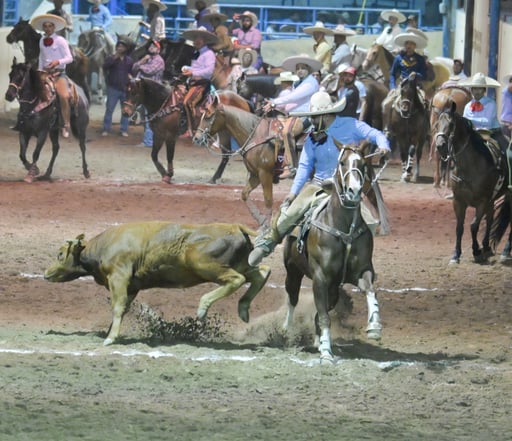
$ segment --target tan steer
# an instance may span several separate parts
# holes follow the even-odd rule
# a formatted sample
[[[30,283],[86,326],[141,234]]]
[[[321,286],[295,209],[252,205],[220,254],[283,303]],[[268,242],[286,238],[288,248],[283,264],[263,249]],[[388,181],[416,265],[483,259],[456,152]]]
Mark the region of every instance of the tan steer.
[[[239,301],[238,314],[243,321],[248,322],[250,303],[262,288],[270,274],[269,266],[252,267],[248,265],[247,258],[253,247],[249,236],[256,234],[243,225],[237,224],[175,224],[167,222],[140,222],[111,227],[89,241],[84,241],[84,235],[80,235],[74,240],[69,240],[60,248],[57,260],[45,271],[45,279],[54,282],[67,282],[83,276],[92,275],[97,283],[107,288],[111,292],[112,323],[104,345],[112,344],[119,335],[122,318],[140,290],[157,287],[168,288],[185,288],[208,282],[217,283],[219,287],[201,297],[197,314],[199,319],[204,319],[210,306],[218,300],[232,294],[245,283],[249,282],[249,287]]]

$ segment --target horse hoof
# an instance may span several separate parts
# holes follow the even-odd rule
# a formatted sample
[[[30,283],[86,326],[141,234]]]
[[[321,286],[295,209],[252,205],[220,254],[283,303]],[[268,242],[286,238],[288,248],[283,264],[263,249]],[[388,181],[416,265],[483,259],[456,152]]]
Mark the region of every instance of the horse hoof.
[[[27,175],[24,179],[23,178],[24,182],[29,183],[33,183],[34,181],[34,176],[29,174],[30,175]]]
[[[165,184],[170,184],[171,182],[171,177],[167,175],[162,177],[162,182],[167,183]]]
[[[378,329],[367,329],[367,339],[372,340],[379,340],[381,339],[382,329],[380,328]]]
[[[449,262],[450,265],[457,264],[461,263],[460,262],[460,258],[456,257],[452,257]]]
[[[320,364],[323,365],[334,365],[335,363],[335,361],[333,355],[330,353],[322,353],[320,357]]]

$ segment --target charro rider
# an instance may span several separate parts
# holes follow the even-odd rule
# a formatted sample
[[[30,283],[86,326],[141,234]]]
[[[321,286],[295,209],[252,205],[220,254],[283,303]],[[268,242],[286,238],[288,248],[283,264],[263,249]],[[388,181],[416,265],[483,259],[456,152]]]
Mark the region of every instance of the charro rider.
[[[191,61],[191,66],[184,66],[181,73],[189,78],[188,83],[189,88],[184,99],[184,105],[187,116],[188,130],[186,136],[192,137],[194,128],[194,119],[196,112],[196,108],[202,101],[210,89],[211,80],[214,72],[216,59],[215,54],[209,46],[218,43],[216,35],[203,29],[194,29],[183,32],[183,38],[193,41],[194,47],[197,52],[197,58]]]
[[[339,151],[333,140],[335,139],[344,144],[354,144],[368,139],[377,144],[379,153],[385,154],[390,151],[389,144],[386,138],[381,132],[354,118],[338,116],[345,106],[345,98],[333,103],[330,96],[327,92],[321,91],[313,95],[310,102],[309,111],[294,113],[290,115],[311,117],[313,125],[313,131],[309,134],[301,154],[298,170],[289,193],[282,204],[278,213],[273,217],[271,230],[260,235],[255,242],[255,247],[248,259],[250,265],[255,266],[265,257],[269,255],[274,249],[293,228],[300,223],[305,213],[311,208],[315,207],[329,195],[322,188],[322,181],[333,177],[338,161]]]
[[[312,35],[315,42],[313,46],[314,58],[322,64],[321,73],[324,74],[328,73],[330,71],[332,54],[331,48],[325,37],[327,35],[332,36],[334,32],[330,29],[325,27],[322,22],[317,22],[314,26],[304,27],[303,32],[309,35]]]
[[[61,116],[62,130],[62,135],[65,139],[69,137],[70,121],[70,102],[71,96],[70,85],[65,70],[67,64],[71,63],[73,59],[67,40],[56,33],[66,27],[66,21],[61,17],[50,14],[44,14],[33,18],[31,24],[34,29],[44,32],[43,38],[40,39],[39,45],[40,51],[38,65],[39,69],[49,72],[53,78],[55,90],[58,96]]]
[[[389,23],[375,41],[375,43],[382,45],[383,47],[392,52],[396,52],[400,50],[400,46],[396,46],[395,37],[403,32],[399,24],[405,22],[406,18],[404,14],[395,9],[383,11],[380,15],[381,18]]]

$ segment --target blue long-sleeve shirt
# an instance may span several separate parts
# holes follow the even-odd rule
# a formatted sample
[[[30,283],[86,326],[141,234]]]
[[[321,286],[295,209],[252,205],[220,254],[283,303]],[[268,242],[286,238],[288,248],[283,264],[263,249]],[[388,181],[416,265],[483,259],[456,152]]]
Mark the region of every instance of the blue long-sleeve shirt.
[[[100,4],[96,7],[99,9],[98,12],[93,12],[96,6],[91,6],[89,10],[89,15],[85,20],[91,22],[91,28],[96,28],[96,27],[104,29],[107,32],[109,27],[113,20],[110,12],[108,8],[102,4]]]
[[[427,71],[425,58],[421,55],[415,53],[411,56],[407,56],[405,52],[400,52],[394,59],[390,72],[390,88],[393,89],[396,87],[396,80],[397,76],[403,79],[408,77],[413,71],[420,75],[420,80],[425,80]]]
[[[300,156],[298,169],[295,178],[291,187],[290,193],[297,195],[304,186],[309,180],[312,173],[314,170],[314,179],[323,180],[333,176],[338,162],[339,151],[334,142],[333,138],[344,144],[358,144],[362,141],[367,139],[373,142],[381,149],[390,151],[389,142],[383,133],[363,122],[351,117],[341,117],[339,115],[327,130],[327,140],[321,145],[313,139],[311,135],[307,138]]]
[[[469,103],[466,104],[463,113],[464,117],[472,121],[473,125],[476,129],[496,129],[501,127],[497,117],[497,109],[496,102],[492,99],[484,95],[479,101],[483,106],[483,110],[473,110],[475,101],[473,98]]]

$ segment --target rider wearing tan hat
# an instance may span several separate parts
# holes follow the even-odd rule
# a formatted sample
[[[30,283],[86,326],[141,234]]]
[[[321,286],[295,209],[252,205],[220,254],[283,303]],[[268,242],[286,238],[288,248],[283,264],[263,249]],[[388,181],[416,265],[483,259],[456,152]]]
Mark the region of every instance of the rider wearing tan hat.
[[[313,36],[315,43],[313,46],[313,50],[315,54],[315,59],[322,63],[321,73],[324,74],[330,71],[332,51],[330,45],[327,41],[325,37],[327,35],[332,36],[334,32],[330,29],[325,27],[322,22],[317,22],[314,26],[306,27],[303,30],[305,33]]]
[[[167,6],[158,0],[142,0],[142,4],[146,12],[149,22],[141,21],[139,24],[149,30],[149,39],[159,41],[166,38],[165,23],[165,19],[161,12],[167,9]]]

